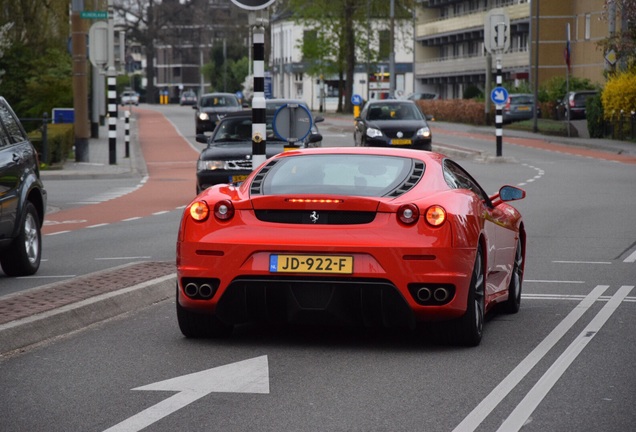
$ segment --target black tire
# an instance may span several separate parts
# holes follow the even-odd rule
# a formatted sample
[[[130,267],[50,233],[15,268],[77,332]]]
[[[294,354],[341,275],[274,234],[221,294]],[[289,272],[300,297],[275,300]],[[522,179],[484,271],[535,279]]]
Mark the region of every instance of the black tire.
[[[214,314],[208,313],[202,313],[190,311],[182,307],[179,303],[177,294],[176,308],[177,310],[177,316],[179,327],[183,335],[187,338],[220,338],[227,337],[232,333],[233,327],[220,321]]]
[[[467,310],[464,316],[455,321],[452,330],[453,343],[465,346],[473,347],[479,345],[482,338],[485,313],[485,280],[482,248],[480,244],[477,250],[468,296],[467,305]]]
[[[35,207],[31,202],[27,202],[20,223],[18,236],[14,239],[9,247],[0,258],[1,267],[7,276],[28,276],[36,273],[39,268],[41,259],[41,226],[39,216]]]
[[[524,259],[522,249],[521,239],[518,240],[516,249],[511,279],[508,287],[509,297],[507,301],[503,305],[503,310],[505,313],[514,314],[518,312],[520,308],[523,277]]]

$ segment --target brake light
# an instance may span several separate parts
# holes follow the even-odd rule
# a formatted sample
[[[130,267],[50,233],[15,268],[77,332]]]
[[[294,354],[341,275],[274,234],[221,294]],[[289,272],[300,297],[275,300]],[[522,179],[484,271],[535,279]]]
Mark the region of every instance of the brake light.
[[[224,200],[216,203],[214,207],[214,214],[217,219],[222,220],[227,220],[231,219],[234,215],[235,211],[232,202],[228,200]]]
[[[444,208],[438,205],[435,205],[428,208],[425,216],[426,222],[430,225],[434,227],[439,227],[445,222],[446,218],[446,212]]]
[[[292,203],[319,203],[338,204],[344,202],[344,200],[340,199],[318,198],[313,198],[309,199],[303,198],[289,198],[285,201]]]
[[[208,218],[209,214],[209,207],[205,201],[195,201],[190,207],[190,215],[192,219],[199,222],[203,222]]]
[[[400,207],[397,212],[397,216],[399,220],[403,223],[407,225],[411,225],[417,222],[419,215],[419,209],[416,205],[412,204],[405,204]]]

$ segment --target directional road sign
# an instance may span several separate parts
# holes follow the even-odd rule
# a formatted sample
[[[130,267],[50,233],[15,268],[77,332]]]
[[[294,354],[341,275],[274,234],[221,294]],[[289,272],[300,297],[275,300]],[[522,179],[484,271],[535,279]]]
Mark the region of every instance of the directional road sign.
[[[491,101],[497,105],[501,105],[504,104],[507,100],[509,96],[508,92],[505,88],[501,87],[497,87],[492,90],[491,95]]]
[[[351,103],[356,106],[358,106],[362,105],[363,99],[359,94],[354,94],[351,98]]]

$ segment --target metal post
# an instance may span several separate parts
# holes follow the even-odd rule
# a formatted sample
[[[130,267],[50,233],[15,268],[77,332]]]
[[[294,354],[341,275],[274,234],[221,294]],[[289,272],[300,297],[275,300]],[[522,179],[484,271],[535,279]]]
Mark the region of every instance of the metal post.
[[[252,103],[252,168],[254,169],[266,160],[266,103],[264,93],[264,40],[265,30],[262,25],[258,25],[254,28],[253,37],[254,79],[254,95]]]
[[[114,26],[113,22],[114,18],[114,10],[112,4],[112,0],[109,0],[109,5],[108,12],[109,16],[108,21],[108,76],[107,80],[108,92],[109,132],[108,131],[109,141],[109,164],[113,165],[117,164],[116,148],[117,130],[117,102],[116,79],[116,73],[114,65]]]
[[[496,114],[495,118],[496,134],[496,156],[502,156],[503,122],[503,114],[502,112],[503,108],[503,104],[496,104]],[[496,56],[496,87],[501,88],[502,86],[502,72],[501,55],[499,52]]]
[[[128,158],[130,157],[130,109],[131,111],[130,105],[127,110],[125,112],[125,157]]]
[[[48,116],[47,112],[43,112],[42,124],[42,162],[47,164],[49,163],[48,158]]]
[[[395,44],[394,40],[395,36],[395,0],[390,0],[390,42],[389,65],[389,90],[390,98],[394,98],[396,89],[395,64]]]

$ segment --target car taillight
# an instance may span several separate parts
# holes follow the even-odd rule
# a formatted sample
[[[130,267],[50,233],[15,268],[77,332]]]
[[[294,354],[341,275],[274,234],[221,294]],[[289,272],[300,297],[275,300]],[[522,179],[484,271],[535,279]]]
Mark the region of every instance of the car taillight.
[[[224,200],[216,203],[214,207],[214,214],[217,219],[222,220],[230,220],[233,216],[235,211],[232,203],[228,200]]]
[[[190,207],[190,215],[192,219],[199,222],[203,222],[208,218],[209,214],[209,207],[205,201],[195,201]]]
[[[419,210],[417,206],[413,204],[405,204],[400,207],[397,212],[398,219],[403,223],[409,225],[416,223],[419,217]]]
[[[444,208],[438,205],[435,205],[428,208],[425,215],[426,222],[430,225],[434,227],[439,227],[445,222],[446,218],[446,212]]]
[[[575,107],[576,105],[575,106],[575,102],[573,99],[569,101],[570,107]]]

